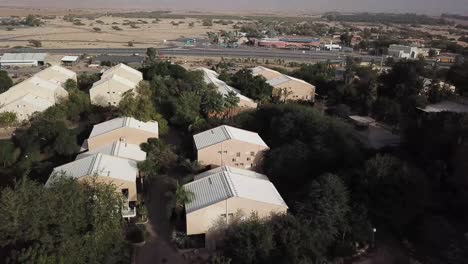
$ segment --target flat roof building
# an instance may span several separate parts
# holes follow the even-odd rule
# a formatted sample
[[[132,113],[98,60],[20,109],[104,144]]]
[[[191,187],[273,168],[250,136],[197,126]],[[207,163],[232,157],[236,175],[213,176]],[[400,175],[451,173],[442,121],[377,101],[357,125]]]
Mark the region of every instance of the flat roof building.
[[[17,66],[40,66],[45,65],[45,61],[48,54],[46,53],[4,53],[2,57],[1,55],[0,62],[0,67]]]

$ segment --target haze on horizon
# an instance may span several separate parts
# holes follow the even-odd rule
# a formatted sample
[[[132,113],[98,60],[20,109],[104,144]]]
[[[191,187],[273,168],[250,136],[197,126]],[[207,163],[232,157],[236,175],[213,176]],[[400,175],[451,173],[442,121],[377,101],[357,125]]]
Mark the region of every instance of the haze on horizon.
[[[208,0],[82,0],[78,1],[74,0],[1,0],[0,6],[18,6],[70,8],[101,8],[124,9],[159,9],[209,11],[256,11],[260,12],[279,11],[283,11],[287,12],[294,11],[309,12],[313,13],[329,11],[354,12],[383,12],[406,13],[421,13],[438,15],[442,13],[455,13],[463,15],[468,15],[468,0],[447,0],[443,1],[439,0],[291,0],[287,1],[281,0],[244,0],[230,1]]]

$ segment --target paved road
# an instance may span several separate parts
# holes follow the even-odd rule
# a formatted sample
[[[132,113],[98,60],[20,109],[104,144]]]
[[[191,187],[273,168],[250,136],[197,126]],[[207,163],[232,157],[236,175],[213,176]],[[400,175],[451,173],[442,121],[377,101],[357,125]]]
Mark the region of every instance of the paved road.
[[[159,50],[160,54],[166,56],[186,56],[209,57],[245,57],[271,59],[289,59],[300,60],[321,61],[332,60],[341,61],[347,56],[351,56],[356,57],[368,62],[373,61],[377,63],[382,60],[382,56],[376,56],[364,55],[353,53],[314,51],[285,50],[254,48],[183,48],[164,48]],[[146,54],[146,49],[138,48],[118,48],[114,49],[92,48],[68,49],[38,49],[27,48],[23,49],[16,49],[15,52],[45,52],[53,54],[107,54],[111,55],[116,54],[121,55],[142,54]],[[13,50],[4,49],[0,49],[0,53],[9,52]]]

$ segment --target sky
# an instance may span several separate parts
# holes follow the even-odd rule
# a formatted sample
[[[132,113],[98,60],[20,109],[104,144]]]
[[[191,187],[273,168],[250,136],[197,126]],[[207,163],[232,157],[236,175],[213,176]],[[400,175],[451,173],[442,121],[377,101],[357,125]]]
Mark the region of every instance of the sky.
[[[328,11],[355,12],[372,12],[421,13],[432,14],[437,15],[443,13],[455,13],[463,15],[468,15],[468,0],[0,0],[0,5],[45,7],[90,8],[140,8],[157,9],[223,11],[263,11],[267,12],[276,11],[298,11],[314,13]]]

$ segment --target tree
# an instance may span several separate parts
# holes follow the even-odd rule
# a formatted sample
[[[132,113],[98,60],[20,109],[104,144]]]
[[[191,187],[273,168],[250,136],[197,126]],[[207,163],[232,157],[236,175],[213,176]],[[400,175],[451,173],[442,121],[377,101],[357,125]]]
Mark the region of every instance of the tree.
[[[365,169],[365,173],[360,181],[363,186],[362,188],[369,192],[368,202],[370,210],[371,217],[381,224],[388,226],[398,233],[403,232],[410,223],[424,212],[425,204],[427,200],[429,189],[429,185],[423,173],[415,168],[390,155],[378,155],[366,162]]]
[[[3,112],[1,113],[0,114],[0,127],[11,127],[17,124],[18,120],[17,118],[17,114],[13,112]]]
[[[200,106],[200,110],[204,115],[205,116],[209,116],[209,115],[214,113],[215,114],[223,112],[225,108],[225,105],[223,95],[218,92],[214,87],[209,87],[206,92],[204,92],[201,98]]]
[[[127,44],[128,47],[133,47],[134,45],[133,41],[129,41]]]
[[[172,146],[166,144],[160,140],[155,138],[150,138],[147,143],[142,143],[140,146],[143,151],[147,153],[147,157],[145,161],[140,162],[138,165],[139,169],[146,175],[150,177],[156,177],[166,172],[170,168],[176,165],[178,157],[176,153],[173,150]]]
[[[227,111],[228,116],[231,116],[232,114],[232,110],[238,107],[240,100],[236,93],[235,93],[231,91],[229,93],[224,96],[224,108],[228,110]]]
[[[119,111],[120,115],[129,117],[133,117],[141,121],[146,122],[156,120],[159,126],[159,133],[163,134],[167,133],[168,129],[167,122],[156,110],[156,108],[153,102],[153,92],[147,82],[141,81],[135,89],[135,92],[129,91],[124,94],[122,99],[119,103]]]
[[[28,26],[35,27],[37,27],[43,24],[43,22],[38,18],[34,15],[30,14],[25,18],[24,24]]]
[[[12,166],[17,160],[20,154],[20,150],[16,147],[12,141],[8,140],[4,141],[0,141],[0,163],[4,169],[5,168]]]
[[[39,40],[29,40],[29,42],[32,46],[37,48],[42,47],[42,42]]]
[[[77,80],[78,87],[81,91],[88,92],[91,87],[92,87],[93,83],[97,82],[100,78],[99,74],[83,73],[82,73],[78,75]]]
[[[231,223],[227,229],[225,234],[224,245],[224,254],[228,257],[232,259],[233,263],[246,264],[261,263],[265,264],[274,248],[273,234],[265,219],[258,217],[259,216],[254,214],[247,219],[249,220]]]
[[[346,219],[350,210],[349,203],[349,195],[346,187],[342,181],[337,175],[331,174],[324,174],[310,184],[308,196],[298,204],[298,209],[301,215],[310,221],[310,226],[315,230],[319,231],[320,240],[324,247],[324,251],[334,241],[337,236],[345,230],[348,224]]]
[[[180,97],[171,99],[172,110],[174,114],[173,115],[170,120],[172,124],[181,127],[188,129],[190,125],[194,124],[200,117],[201,105],[201,96],[194,92],[184,92]]]
[[[92,29],[96,32],[101,32],[102,31],[101,28],[97,27],[95,27]]]
[[[43,186],[25,178],[12,188],[8,187],[2,190],[0,204],[0,231],[2,235],[0,239],[0,244],[9,261],[13,263],[51,263],[55,262],[74,263],[113,263],[129,261],[129,251],[125,242],[122,216],[120,210],[122,203],[122,196],[116,192],[115,186],[101,183],[96,181],[82,182],[66,177],[60,177],[45,188]]]
[[[9,77],[7,72],[5,71],[0,70],[0,93],[2,93],[6,92],[9,88],[13,86],[13,82],[10,77]]]
[[[77,91],[78,89],[78,85],[76,81],[72,79],[67,79],[65,83],[64,88],[69,92]]]
[[[265,79],[261,76],[253,76],[251,70],[247,69],[241,69],[233,75],[232,80],[232,85],[242,91],[242,93],[246,96],[263,103],[270,101],[272,97],[273,87],[267,83]]]
[[[158,55],[158,51],[154,48],[150,47],[151,48],[147,48],[147,52],[146,52],[148,59],[149,62],[155,62]]]
[[[191,191],[186,189],[181,185],[177,181],[176,185],[176,189],[174,195],[175,204],[176,210],[181,211],[182,211],[186,203],[190,203],[191,202],[195,199],[195,194]]]
[[[202,22],[202,26],[210,27],[214,25],[213,24],[211,20],[212,19],[204,19]]]

